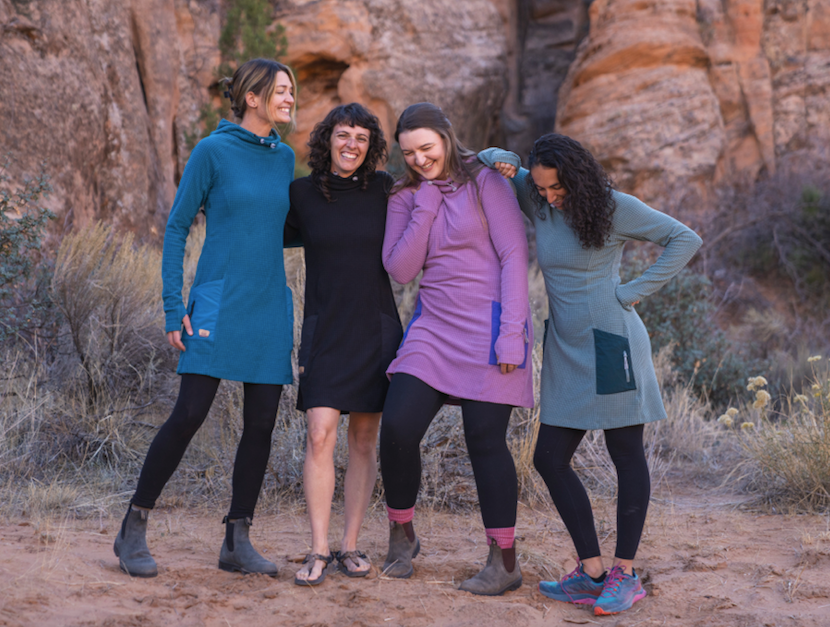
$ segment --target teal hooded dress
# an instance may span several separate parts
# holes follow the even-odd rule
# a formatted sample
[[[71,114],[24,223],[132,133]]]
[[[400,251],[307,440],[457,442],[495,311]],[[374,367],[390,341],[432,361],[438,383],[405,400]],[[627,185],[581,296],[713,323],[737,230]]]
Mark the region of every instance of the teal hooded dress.
[[[479,153],[479,159],[491,168],[498,161],[516,166],[519,171],[513,180],[521,209],[535,225],[538,263],[544,275],[550,313],[546,326],[541,384],[540,419],[543,424],[578,429],[611,429],[660,420],[666,416],[653,365],[649,335],[633,304],[658,290],[684,267],[702,244],[701,238],[685,225],[629,195],[613,191],[616,207],[609,239],[603,247],[585,249],[560,211],[545,204],[541,212],[531,177],[514,153],[492,148]],[[665,248],[659,259],[637,278],[622,285],[619,270],[624,244],[631,240],[653,242]]]
[[[199,142],[192,152],[179,185],[165,232],[162,267],[163,295],[167,332],[181,330],[186,351],[180,354],[178,372],[260,384],[290,384],[293,378],[290,358],[293,342],[293,306],[291,292],[286,283],[282,245],[284,224],[289,208],[288,190],[294,174],[294,153],[273,130],[269,137],[260,137],[224,119],[211,135]],[[182,297],[185,243],[191,225],[199,209],[205,210],[206,236],[187,304]],[[194,335],[190,336],[182,330],[182,317],[190,315]]]

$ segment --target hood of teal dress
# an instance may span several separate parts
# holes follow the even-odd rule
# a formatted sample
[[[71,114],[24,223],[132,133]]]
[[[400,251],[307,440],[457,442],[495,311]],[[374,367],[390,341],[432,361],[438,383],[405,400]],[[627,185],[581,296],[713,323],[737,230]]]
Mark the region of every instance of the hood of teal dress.
[[[261,137],[247,130],[236,124],[223,119],[219,123],[217,128],[211,135],[221,135],[233,137],[250,144],[259,145],[269,149],[275,149],[279,147],[281,139],[278,133],[273,128],[268,137]]]

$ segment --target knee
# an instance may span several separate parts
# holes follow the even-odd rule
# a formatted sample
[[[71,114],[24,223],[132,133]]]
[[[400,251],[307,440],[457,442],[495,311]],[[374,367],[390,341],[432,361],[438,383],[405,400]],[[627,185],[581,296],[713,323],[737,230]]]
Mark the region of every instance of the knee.
[[[315,456],[326,453],[329,449],[333,450],[336,443],[336,426],[332,429],[325,425],[313,424],[309,424],[307,434],[307,448],[309,453]]]
[[[363,458],[369,458],[375,455],[377,443],[376,431],[367,432],[363,431],[354,434],[354,437],[350,438],[349,443],[349,454]]]
[[[489,456],[495,453],[509,452],[506,441],[496,438],[489,438],[485,436],[467,436],[466,441],[468,451],[471,456]]]
[[[384,416],[380,431],[380,440],[381,450],[388,450],[405,448],[411,444],[407,431],[401,424],[391,420],[387,420]]]
[[[534,466],[537,471],[543,478],[554,477],[571,470],[570,462],[563,462],[555,459],[553,455],[547,451],[542,451],[537,448],[534,454],[533,461]]]

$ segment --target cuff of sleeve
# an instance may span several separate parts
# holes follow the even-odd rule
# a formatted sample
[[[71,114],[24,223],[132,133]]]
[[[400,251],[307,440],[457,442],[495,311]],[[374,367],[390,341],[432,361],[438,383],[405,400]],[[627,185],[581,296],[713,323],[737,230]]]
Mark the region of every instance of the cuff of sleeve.
[[[182,327],[182,321],[186,313],[186,309],[183,304],[173,310],[165,310],[165,334],[174,331],[180,331]]]
[[[521,161],[517,154],[513,153],[513,152],[501,149],[495,149],[492,154],[491,157],[494,163],[499,162],[507,163],[519,169],[522,166]]]
[[[430,181],[424,181],[420,186],[416,193],[416,205],[415,210],[421,209],[430,213],[436,216],[443,199],[443,195],[438,187]]]
[[[632,282],[629,283],[618,285],[615,292],[617,299],[625,310],[632,310],[632,303],[640,299],[636,292],[636,287],[632,285]]]
[[[512,333],[510,337],[499,337],[495,344],[495,350],[497,357],[497,361],[502,364],[521,365],[525,359],[525,345],[524,338],[520,335]]]

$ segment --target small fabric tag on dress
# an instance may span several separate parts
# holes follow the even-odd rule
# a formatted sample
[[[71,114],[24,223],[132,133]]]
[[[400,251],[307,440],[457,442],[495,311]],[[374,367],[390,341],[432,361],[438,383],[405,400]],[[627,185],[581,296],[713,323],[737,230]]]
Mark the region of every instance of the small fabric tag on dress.
[[[210,331],[206,329],[199,329],[199,336],[202,337],[209,337],[210,333]]]

